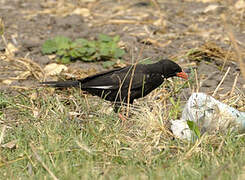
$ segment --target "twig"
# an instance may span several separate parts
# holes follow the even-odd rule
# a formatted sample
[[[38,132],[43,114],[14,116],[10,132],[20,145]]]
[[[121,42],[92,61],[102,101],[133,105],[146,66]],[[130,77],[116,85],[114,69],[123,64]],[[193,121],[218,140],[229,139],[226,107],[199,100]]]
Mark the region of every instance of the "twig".
[[[234,92],[237,82],[239,75],[239,73],[237,73],[237,74],[234,81],[230,94],[230,96],[232,96]]]
[[[138,65],[139,59],[139,58],[142,54],[146,43],[144,43],[142,47],[143,48],[141,48],[135,63],[133,67],[132,73],[131,76],[130,83],[128,89],[127,105],[126,116],[127,118],[129,115],[129,106],[130,100],[131,88],[132,84],[135,71],[136,67],[137,63]]]
[[[56,166],[53,159],[52,155],[49,151],[48,153],[49,157],[54,167],[56,167]]]
[[[145,42],[143,46],[141,49],[134,65],[133,66],[132,72],[129,85],[128,90],[127,104],[127,108],[126,115],[128,118],[129,114],[129,109],[130,97],[132,84],[135,71],[136,67],[136,66],[138,63],[140,55],[142,55],[143,50],[145,46]]]
[[[183,158],[184,159],[188,159],[197,148],[202,142],[204,139],[205,135],[204,133],[198,141],[196,141],[196,142],[192,148],[187,152]]]
[[[225,57],[224,62],[221,69],[221,72],[223,72],[225,66],[228,59],[229,55],[231,51],[231,47],[230,45],[228,52]]]
[[[197,72],[195,68],[194,70],[196,83],[196,92],[198,93],[199,92],[199,88],[200,86],[198,80]]]
[[[5,131],[7,127],[8,126],[4,125],[1,132],[0,139],[0,145],[2,142],[4,137]]]
[[[225,79],[228,74],[230,70],[230,67],[229,67],[226,72],[222,79],[216,88],[212,95],[213,96],[215,96],[221,85]]]
[[[136,66],[138,63],[138,57],[134,65],[133,66],[132,72],[129,85],[128,90],[127,105],[126,117],[130,116],[129,115],[129,105],[130,101],[131,89],[132,84],[135,71],[136,67]]]
[[[4,163],[0,163],[0,167],[1,167],[14,163],[27,158],[26,154],[25,156],[19,158],[14,160],[8,161]]]
[[[76,141],[77,145],[83,150],[90,154],[92,154],[92,152],[86,145],[82,143],[77,140]]]
[[[225,139],[223,138],[218,148],[217,153],[219,154],[224,143]]]
[[[42,160],[41,158],[36,151],[35,147],[30,143],[31,144],[29,144],[36,158],[41,164],[44,168],[50,175],[54,180],[58,180],[58,179],[53,173],[46,165]]]
[[[85,93],[84,98],[88,109],[90,109],[90,107],[87,96]],[[79,87],[79,89],[80,89],[80,88]]]

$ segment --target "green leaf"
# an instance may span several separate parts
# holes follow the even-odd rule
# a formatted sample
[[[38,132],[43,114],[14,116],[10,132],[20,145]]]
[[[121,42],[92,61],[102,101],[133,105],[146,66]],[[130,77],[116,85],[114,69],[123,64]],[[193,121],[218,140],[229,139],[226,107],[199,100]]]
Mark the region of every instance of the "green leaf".
[[[99,52],[101,56],[109,56],[110,54],[110,49],[106,43],[102,43],[100,47],[100,51]]]
[[[57,50],[56,42],[53,40],[47,40],[47,42],[46,40],[42,46],[42,53],[45,54],[50,54],[56,52]]]
[[[66,56],[64,56],[60,59],[58,59],[58,62],[60,62],[64,64],[70,63],[70,57]]]
[[[74,43],[78,46],[87,46],[89,43],[89,41],[85,39],[81,38],[77,39],[76,39]]]
[[[58,50],[61,49],[69,49],[70,48],[71,40],[69,38],[61,36],[58,36],[54,38],[54,40],[56,44]]]
[[[113,41],[116,43],[120,41],[120,36],[119,35],[115,35],[117,36],[113,37]]]
[[[82,60],[88,62],[93,61],[93,58],[91,56],[85,57],[86,56],[82,57]]]
[[[98,36],[99,41],[105,42],[109,42],[113,40],[110,36],[103,34],[99,34],[99,38]]]
[[[82,55],[80,56],[84,56],[85,53],[86,55],[86,50],[87,52],[86,48],[77,48],[76,50]]]
[[[119,48],[117,44],[120,39],[119,35],[112,37],[104,34],[100,34],[98,37],[98,41],[91,41],[81,38],[74,41],[71,41],[68,37],[58,36],[51,40],[46,41],[43,45],[43,50],[42,50],[44,54],[56,53],[56,55],[61,58],[57,61],[64,63],[68,63],[73,59],[79,59],[83,61],[105,60],[115,59],[119,59],[125,54],[124,50]]]
[[[70,56],[74,58],[77,58],[81,56],[81,55],[77,49],[72,49],[69,53]]]
[[[200,131],[198,127],[195,123],[195,122],[187,120],[187,125],[189,126],[190,130],[192,130],[199,139],[201,136],[201,135]]]
[[[126,52],[122,49],[117,48],[117,50],[116,48],[114,54],[115,58],[121,58],[125,53]]]
[[[115,52],[118,48],[116,43],[112,42],[110,43],[108,43],[108,45],[110,49],[110,51],[113,53],[111,54],[115,54]]]
[[[74,49],[82,46],[74,42],[71,42],[70,45],[70,49]]]
[[[112,66],[116,63],[113,61],[107,61],[103,62],[102,66],[105,68],[113,67]]]
[[[91,48],[87,48],[87,55],[92,56],[96,51],[96,49],[92,47]]]
[[[56,54],[59,56],[65,56],[67,54],[66,50],[58,50]]]
[[[95,41],[90,41],[89,43],[88,41],[87,47],[89,47],[96,48],[97,44],[97,42]]]
[[[173,106],[176,106],[176,104],[173,98],[171,96],[169,99]]]

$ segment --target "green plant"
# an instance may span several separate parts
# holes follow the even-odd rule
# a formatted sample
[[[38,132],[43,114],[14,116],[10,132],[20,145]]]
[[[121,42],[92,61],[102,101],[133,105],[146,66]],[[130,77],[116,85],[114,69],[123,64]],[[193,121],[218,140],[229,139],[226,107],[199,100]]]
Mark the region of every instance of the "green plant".
[[[0,149],[0,179],[54,179],[141,179],[228,179],[238,179],[243,173],[245,150],[245,140],[244,135],[234,131],[222,132],[215,135],[207,134],[197,143],[192,143],[174,137],[169,131],[169,121],[176,118],[174,114],[165,116],[165,109],[157,103],[152,103],[149,107],[145,100],[138,101],[137,111],[132,109],[133,114],[125,122],[121,122],[116,113],[106,112],[111,105],[98,98],[88,96],[84,99],[79,89],[70,89],[72,96],[67,96],[67,91],[58,91],[54,93],[46,89],[41,88],[37,90],[26,90],[15,95],[1,92],[0,96],[7,105],[2,110],[3,114],[0,118],[0,133],[2,137]],[[178,106],[169,106],[166,110],[178,111]]]
[[[0,93],[0,112],[1,110],[1,109],[5,108],[8,104],[8,100],[7,102],[5,95],[1,92]]]
[[[188,127],[189,125],[190,130],[192,130],[196,136],[200,139],[201,135],[199,128],[195,123],[195,122],[188,120],[187,123]]]
[[[118,43],[121,37],[117,36],[111,37],[107,35],[101,34],[98,36],[98,40],[91,40],[91,41],[81,38],[74,41],[66,37],[62,36],[58,36],[52,39],[45,41],[43,45],[42,46],[42,53],[45,54],[56,54],[58,58],[58,62],[64,63],[68,63],[73,60],[79,60],[88,62],[93,61],[106,60],[104,66],[110,66],[114,64],[116,59],[120,59],[125,54],[124,50],[119,48]]]
[[[181,106],[180,102],[180,98],[179,100],[178,98],[176,102],[171,96],[169,99],[171,103],[174,107],[175,108],[168,113],[173,117],[175,118],[173,119],[177,119],[178,117],[178,115],[181,111],[180,104]]]

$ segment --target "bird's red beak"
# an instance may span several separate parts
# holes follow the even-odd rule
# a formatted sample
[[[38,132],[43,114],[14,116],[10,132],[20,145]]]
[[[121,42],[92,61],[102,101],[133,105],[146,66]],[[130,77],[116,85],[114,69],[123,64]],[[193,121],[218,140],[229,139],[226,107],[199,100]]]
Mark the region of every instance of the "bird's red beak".
[[[188,80],[188,75],[183,71],[181,72],[180,72],[176,74],[177,76],[182,78],[186,80]]]

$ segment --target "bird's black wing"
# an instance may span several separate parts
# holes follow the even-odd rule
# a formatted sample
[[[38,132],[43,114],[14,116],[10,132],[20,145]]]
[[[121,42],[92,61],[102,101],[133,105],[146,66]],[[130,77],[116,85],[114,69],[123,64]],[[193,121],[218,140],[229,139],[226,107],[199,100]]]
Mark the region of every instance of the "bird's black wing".
[[[128,71],[125,69],[129,69],[129,67],[125,67],[123,68],[119,68],[104,72],[87,77],[83,79],[77,80],[80,82],[82,90],[83,89],[117,89],[118,87],[118,81],[115,77],[116,74],[120,74],[123,75],[125,74],[121,72]]]
[[[148,73],[147,67],[144,65],[137,65],[133,74],[133,80],[132,78],[132,74],[134,66],[130,66],[123,68],[116,69],[102,73],[79,80],[81,84],[82,89],[104,89],[113,90],[121,88],[124,89],[129,87],[131,79],[132,79],[131,89],[138,88],[144,86],[144,83],[147,82],[151,81],[151,79],[153,74],[152,73]],[[154,77],[152,80],[154,81]]]

